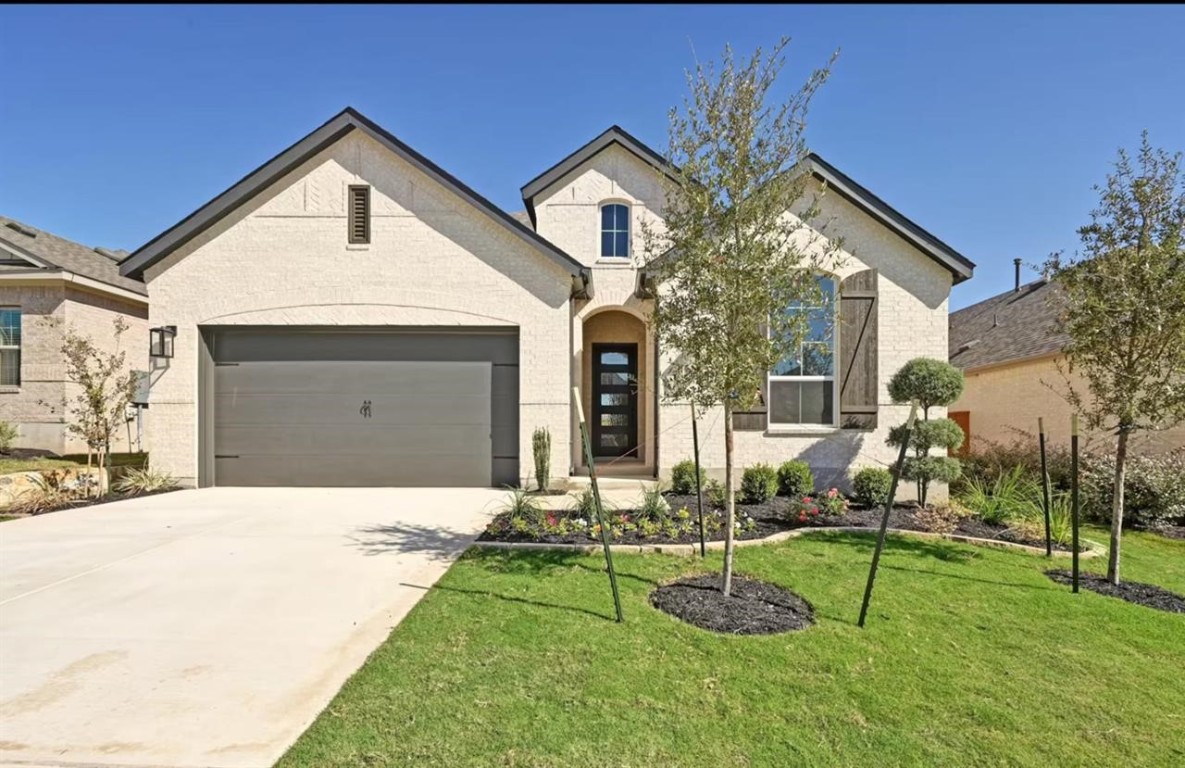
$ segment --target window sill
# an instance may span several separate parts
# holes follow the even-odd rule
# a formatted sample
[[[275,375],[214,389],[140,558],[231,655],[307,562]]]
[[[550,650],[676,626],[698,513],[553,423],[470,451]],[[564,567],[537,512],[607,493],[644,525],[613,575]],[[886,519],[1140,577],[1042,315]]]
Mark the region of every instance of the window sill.
[[[594,266],[600,268],[606,267],[622,269],[623,268],[634,269],[635,266],[630,258],[626,257],[601,257],[595,262]]]
[[[774,425],[768,427],[765,431],[766,436],[790,437],[795,436],[824,436],[836,434],[843,432],[839,426],[819,425]]]
[[[371,244],[347,244],[346,247],[347,251],[367,251],[371,249]]]
[[[21,391],[21,387],[18,385],[0,385],[0,394],[19,394]]]

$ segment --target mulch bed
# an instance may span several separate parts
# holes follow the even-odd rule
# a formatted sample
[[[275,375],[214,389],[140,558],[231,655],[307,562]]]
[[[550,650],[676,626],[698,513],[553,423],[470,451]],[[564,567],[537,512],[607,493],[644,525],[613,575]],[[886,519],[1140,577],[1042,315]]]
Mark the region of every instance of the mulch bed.
[[[1158,528],[1152,529],[1153,532],[1170,539],[1185,540],[1185,526],[1166,526]]]
[[[842,517],[821,515],[803,523],[790,519],[787,511],[791,501],[782,496],[761,504],[736,504],[738,519],[742,514],[750,517],[754,524],[752,529],[737,532],[735,539],[740,540],[764,538],[779,532],[801,528],[853,527],[877,529],[883,512],[882,508],[861,508],[853,505]],[[972,537],[998,540],[1044,548],[1044,539],[1031,539],[1008,527],[991,525],[974,518],[968,518],[960,521],[953,533]],[[477,540],[517,543],[580,544],[600,544],[600,539],[581,533],[570,533],[566,535],[541,535],[516,533],[509,530],[493,534],[488,528]],[[644,536],[630,531],[610,541],[615,544],[693,544],[699,541],[697,521],[694,531],[674,538],[663,535]],[[916,518],[917,507],[911,504],[895,505],[890,515],[889,528],[926,532],[930,530]],[[664,494],[673,512],[685,506],[692,514],[693,520],[698,521],[695,495]],[[724,537],[722,528],[714,532],[709,529],[708,541],[721,541]],[[571,511],[551,510],[552,514],[562,517],[573,515]],[[634,513],[628,509],[606,510],[607,514]],[[1070,551],[1070,547],[1053,543],[1054,550]],[[705,499],[705,516],[711,513]]]
[[[16,518],[37,516],[58,511],[100,505],[113,502],[174,492],[182,488],[169,489],[133,494],[110,493],[98,498],[78,499],[43,509],[31,514],[22,514],[6,509],[0,509],[0,514]]]
[[[814,623],[812,606],[803,599],[791,591],[766,582],[733,575],[731,596],[725,597],[720,589],[721,577],[716,573],[681,579],[657,588],[650,594],[650,602],[657,609],[700,628],[724,634],[749,635],[781,633],[805,629]]]
[[[1174,613],[1185,613],[1185,597],[1158,586],[1144,583],[1123,581],[1118,585],[1111,584],[1104,575],[1080,572],[1079,577],[1080,587],[1088,589],[1094,592],[1158,610]],[[1059,569],[1047,571],[1046,574],[1054,581],[1068,586],[1072,585],[1072,571]]]

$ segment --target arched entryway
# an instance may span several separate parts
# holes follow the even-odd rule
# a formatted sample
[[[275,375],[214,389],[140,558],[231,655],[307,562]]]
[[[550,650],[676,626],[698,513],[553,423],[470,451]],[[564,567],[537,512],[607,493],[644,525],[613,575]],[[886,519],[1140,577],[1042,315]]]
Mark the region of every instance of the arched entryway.
[[[652,384],[652,354],[645,323],[628,311],[609,309],[595,313],[583,321],[582,332],[581,390],[594,453],[599,468],[607,474],[647,474],[653,471],[653,432],[654,388]],[[577,466],[585,464],[582,452]]]

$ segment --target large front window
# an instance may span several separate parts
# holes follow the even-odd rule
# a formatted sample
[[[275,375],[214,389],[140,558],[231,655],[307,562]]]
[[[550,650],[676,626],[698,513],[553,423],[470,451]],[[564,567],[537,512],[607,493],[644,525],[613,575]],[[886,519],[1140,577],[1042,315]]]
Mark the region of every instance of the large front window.
[[[834,339],[835,283],[831,278],[819,277],[818,284],[823,296],[822,304],[813,306],[793,305],[786,310],[789,315],[806,318],[806,332],[801,343],[769,372],[767,404],[770,425],[833,425],[835,421],[835,344]]]
[[[0,308],[0,386],[19,386],[21,382],[20,372],[21,364],[21,311],[16,308]]]
[[[625,204],[604,204],[601,209],[601,257],[606,258],[629,258],[629,208]]]

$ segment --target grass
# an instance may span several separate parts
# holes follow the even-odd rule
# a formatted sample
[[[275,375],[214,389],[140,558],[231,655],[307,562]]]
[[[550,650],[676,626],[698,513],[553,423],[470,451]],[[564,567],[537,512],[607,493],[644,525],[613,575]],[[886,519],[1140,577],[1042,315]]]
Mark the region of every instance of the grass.
[[[0,474],[66,468],[73,468],[86,465],[86,454],[71,454],[60,457],[44,457],[24,458],[6,457],[0,456]],[[109,456],[109,466],[132,466],[141,467],[147,465],[147,453],[116,453]]]
[[[1087,592],[1075,596],[1043,575],[1049,561],[1038,556],[895,536],[885,550],[867,628],[854,626],[875,538],[861,534],[825,534],[737,552],[737,571],[793,588],[814,604],[819,624],[803,633],[755,638],[724,637],[698,630],[653,610],[646,597],[655,584],[721,563],[663,556],[615,556],[627,623],[616,625],[601,558],[557,553],[471,550],[411,612],[278,764],[278,768],[399,765],[496,766],[1073,765],[1182,765],[1185,757],[1185,619]],[[1126,533],[1124,577],[1185,592],[1185,544],[1146,534]],[[1084,561],[1084,568],[1101,570],[1103,561]]]

